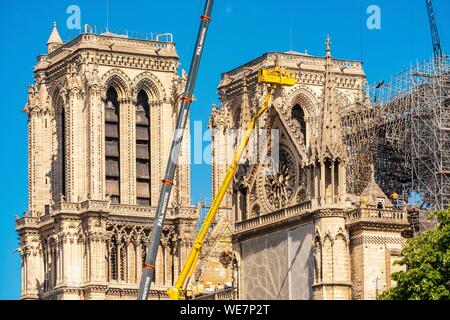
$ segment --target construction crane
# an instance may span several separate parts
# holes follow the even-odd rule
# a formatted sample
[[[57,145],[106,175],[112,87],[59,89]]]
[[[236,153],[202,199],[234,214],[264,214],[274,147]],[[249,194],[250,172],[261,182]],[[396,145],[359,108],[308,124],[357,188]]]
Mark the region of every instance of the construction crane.
[[[155,280],[155,267],[157,255],[163,227],[165,221],[167,209],[172,190],[174,177],[180,153],[181,145],[186,127],[190,106],[193,100],[194,89],[206,38],[213,6],[215,0],[207,0],[204,9],[193,55],[184,95],[181,98],[181,107],[178,114],[176,130],[174,134],[167,165],[159,200],[157,207],[149,244],[144,265],[137,300],[148,300],[151,283]]]
[[[437,20],[434,12],[432,0],[425,0],[427,8],[430,25],[432,37],[432,40],[434,55],[435,60],[439,60],[443,57],[443,53],[440,40],[438,27],[437,24]]]
[[[185,291],[185,287],[189,282],[194,272],[206,237],[215,219],[217,212],[238,168],[241,157],[245,151],[253,131],[259,118],[264,114],[269,107],[270,101],[274,90],[283,86],[292,86],[296,84],[296,79],[294,73],[281,69],[278,65],[271,69],[263,69],[259,72],[258,77],[259,83],[267,84],[268,87],[263,106],[254,116],[250,122],[239,146],[235,152],[232,162],[227,171],[224,179],[215,197],[207,215],[197,236],[188,258],[174,287],[168,290],[168,294],[171,300],[183,300],[186,298]]]

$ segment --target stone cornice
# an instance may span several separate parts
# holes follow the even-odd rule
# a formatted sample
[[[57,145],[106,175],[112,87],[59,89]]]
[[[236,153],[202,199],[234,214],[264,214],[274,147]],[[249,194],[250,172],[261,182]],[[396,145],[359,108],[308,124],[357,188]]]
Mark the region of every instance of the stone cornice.
[[[137,296],[138,290],[135,285],[128,284],[121,286],[116,286],[115,284],[105,285],[88,285],[90,284],[79,287],[74,287],[62,285],[51,291],[40,295],[32,295],[22,296],[20,300],[30,300],[47,299],[51,299],[55,298],[59,295],[66,294],[81,294],[81,292],[85,295],[92,293],[102,293],[106,295],[126,295]],[[149,294],[151,298],[157,298],[168,299],[168,295],[166,293],[167,288],[162,288],[157,290],[151,290]]]
[[[71,56],[64,60],[60,61],[56,61],[44,66],[38,66],[34,69],[36,73],[45,72],[47,81],[52,81],[62,77],[67,74],[70,63],[77,61],[77,64],[95,64],[104,66],[128,68],[151,71],[176,73],[178,69],[178,60],[174,58],[162,57],[155,57],[141,56],[129,54],[125,54],[114,52],[90,52],[91,54],[83,54],[87,52],[81,51],[83,52],[74,52]],[[84,49],[88,51],[93,51],[88,49]]]
[[[286,67],[286,66],[306,68],[307,65],[311,66],[321,67],[323,72],[325,65],[325,58],[321,57],[313,56],[302,54],[294,54],[275,52],[269,52],[249,62],[230,71],[223,73],[223,76],[235,76],[240,73],[245,69],[252,69],[259,70],[267,60],[274,60],[277,55],[280,59],[281,65]],[[333,63],[343,69],[347,69],[346,73],[352,74],[350,73],[364,74],[362,68],[362,63],[357,61],[336,59],[333,59]]]
[[[402,220],[398,220],[396,221],[392,220],[388,220],[368,218],[362,218],[364,219],[355,220],[346,223],[346,227],[351,231],[356,229],[361,230],[389,231],[402,231],[409,227],[410,227],[409,223]]]
[[[109,48],[112,46],[120,46],[121,49],[128,48],[133,48],[133,51],[140,49],[146,51],[147,54],[152,53],[155,55],[166,55],[178,57],[176,50],[176,44],[174,43],[158,41],[152,41],[140,39],[127,38],[110,36],[93,34],[82,34],[48,55],[49,59],[56,57],[65,51],[73,51],[77,49],[86,47],[91,48]]]
[[[313,219],[315,220],[323,218],[328,218],[332,217],[345,218],[346,210],[345,210],[341,208],[329,208],[327,209],[320,209],[313,212],[312,215]]]
[[[364,235],[366,234],[362,235],[352,236],[350,239],[350,245],[353,246],[364,244],[377,244],[375,245],[384,244],[393,244],[402,245],[404,240],[401,236],[395,237],[391,236],[373,235]]]
[[[89,200],[79,203],[72,203],[64,202],[56,204],[52,206],[51,214],[40,217],[30,217],[18,219],[16,225],[17,230],[21,233],[30,232],[34,234],[55,224],[58,220],[67,221],[77,221],[91,217],[96,217],[102,216],[110,221],[125,223],[131,223],[146,224],[153,221],[154,215],[156,208],[145,207],[132,205],[113,205],[106,201],[99,201]],[[198,218],[195,207],[184,207],[180,209],[180,214],[174,214],[174,208],[168,208],[167,222],[174,225],[178,224],[197,222]]]
[[[218,89],[224,89],[241,82],[244,75],[251,81],[262,67],[266,67],[266,63],[273,60],[275,56],[280,57],[281,66],[296,72],[298,72],[297,81],[303,84],[311,84],[324,85],[324,77],[325,59],[322,57],[316,57],[305,55],[278,53],[271,53],[267,53],[254,60],[231,71],[222,74],[222,79]],[[360,89],[356,82],[358,78],[364,80],[365,76],[361,62],[347,60],[333,59],[334,73],[337,88],[347,88]]]

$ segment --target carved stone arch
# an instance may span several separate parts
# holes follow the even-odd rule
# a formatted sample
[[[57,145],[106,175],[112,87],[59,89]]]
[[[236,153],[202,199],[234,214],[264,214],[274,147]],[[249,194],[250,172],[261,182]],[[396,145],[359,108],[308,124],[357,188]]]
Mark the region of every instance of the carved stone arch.
[[[42,112],[42,110],[40,106],[36,105],[29,108],[29,113],[32,114],[38,114]]]
[[[332,247],[334,244],[335,240],[332,236],[330,232],[328,231],[325,235],[323,239],[323,244],[324,244],[328,241],[326,240],[330,241]]]
[[[351,107],[354,103],[355,102],[350,101],[349,97],[338,90],[336,90],[336,103],[338,110],[340,116],[342,117]]]
[[[146,229],[142,227],[140,228],[137,230],[136,229],[136,234],[139,239],[141,239],[144,235],[145,237],[144,229]]]
[[[146,71],[146,72],[141,73],[133,79],[132,86],[132,93],[133,97],[137,95],[141,90],[145,91],[149,97],[149,99],[158,102],[167,101],[167,97],[165,89],[163,84],[159,78],[150,72]]]
[[[130,84],[132,83],[130,79],[122,70],[116,68],[109,71],[102,76],[101,82],[106,91],[108,88],[113,87],[117,92],[119,98],[125,98],[129,97],[131,93]]]
[[[306,159],[308,158],[306,152],[306,147],[303,143],[299,141],[295,135],[295,130],[292,129],[287,121],[288,117],[290,122],[290,115],[291,109],[289,109],[289,116],[282,114],[280,115],[279,111],[274,108],[271,108],[272,112],[266,114],[268,115],[267,122],[264,128],[274,129],[278,129],[280,132],[280,143],[284,143],[290,146],[295,146],[296,151],[294,152],[299,156],[300,160],[305,160],[297,162],[303,166],[306,165]],[[270,137],[267,138],[269,142],[270,141]],[[281,141],[284,139],[286,141]],[[270,131],[267,133],[270,134]]]
[[[62,81],[54,81],[50,87],[49,92],[49,96],[51,100],[52,105],[56,99],[60,98],[62,92],[64,87],[63,86]]]
[[[239,108],[229,108],[227,109],[232,111],[231,112],[232,123],[234,127],[235,128],[239,129],[241,124],[241,111],[243,111]],[[234,97],[231,101],[230,106],[239,106],[239,99],[238,97]]]
[[[306,159],[306,156],[299,152],[297,146],[292,141],[289,134],[285,128],[277,112],[272,107],[272,112],[267,119],[269,125],[268,127],[273,129],[276,128],[281,131],[280,144],[285,151],[283,152],[288,152],[294,164],[290,167],[296,172],[293,175],[294,181],[292,197],[289,197],[289,201],[284,205],[289,206],[294,204],[296,195],[298,190],[300,174],[300,167],[303,159]],[[278,209],[280,209],[273,205],[273,201],[268,201],[269,197],[273,197],[273,192],[269,192],[266,186],[270,179],[270,177],[263,171],[269,168],[269,164],[262,161],[258,161],[258,164],[253,167],[249,174],[249,180],[251,186],[256,185],[256,192],[262,212],[271,212]],[[269,156],[270,156],[272,149],[270,135],[270,131],[267,132],[265,149],[260,152]]]
[[[133,226],[129,225],[125,225],[123,228],[123,233],[128,236],[131,236],[133,233]]]
[[[286,95],[286,97],[283,102],[284,107],[289,114],[293,107],[298,104],[303,108],[305,115],[305,119],[313,118],[319,114],[319,105],[320,99],[314,91],[308,87],[304,86],[299,87],[295,87],[289,91]]]
[[[269,129],[278,129],[280,133],[280,143],[286,146],[293,153],[296,158],[297,162],[300,166],[304,166],[306,163],[307,155],[305,146],[297,142],[293,137],[291,132],[285,126],[283,122],[278,114],[274,116]],[[270,134],[270,132],[267,133]],[[270,139],[270,137],[267,138]]]
[[[322,238],[323,240],[322,234],[318,228],[316,226],[315,231],[314,239],[317,239],[318,238],[322,244]]]
[[[149,240],[149,237],[151,232],[151,228],[149,227],[145,227],[141,229],[139,233],[141,241],[146,242],[150,241]]]
[[[109,222],[108,222],[106,226],[106,230],[112,234],[117,234],[117,236],[120,232],[119,227],[118,229],[117,225],[113,224]]]
[[[324,161],[330,161],[330,162],[334,159],[333,154],[334,153],[330,150],[329,146],[325,146],[327,147],[323,150],[322,149],[322,154],[320,155],[320,159]]]
[[[65,109],[65,105],[67,100],[66,93],[66,91],[63,85],[63,83],[59,82],[53,85],[50,91],[50,96],[49,94],[50,101],[49,105],[50,105],[51,111],[54,115],[61,114],[62,108],[63,106]]]
[[[349,245],[349,241],[348,236],[345,231],[341,228],[340,227],[334,239],[335,241],[339,239],[340,238],[342,238],[344,241],[347,247]]]

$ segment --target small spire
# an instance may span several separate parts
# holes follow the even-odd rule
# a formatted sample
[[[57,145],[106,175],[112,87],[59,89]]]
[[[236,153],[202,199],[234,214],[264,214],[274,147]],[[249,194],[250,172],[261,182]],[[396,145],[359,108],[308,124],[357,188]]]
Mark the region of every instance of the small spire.
[[[326,56],[328,57],[331,57],[331,39],[329,35],[327,35],[326,42],[326,54],[327,52]]]
[[[48,49],[48,53],[50,53],[55,50],[59,47],[63,45],[63,42],[61,38],[57,29],[56,20],[53,25],[53,29],[51,34],[49,38],[47,43]]]

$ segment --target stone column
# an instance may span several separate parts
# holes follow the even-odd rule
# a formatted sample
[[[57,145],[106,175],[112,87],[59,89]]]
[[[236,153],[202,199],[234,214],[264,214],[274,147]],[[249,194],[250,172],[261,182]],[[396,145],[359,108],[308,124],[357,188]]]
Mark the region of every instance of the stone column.
[[[91,247],[90,254],[90,284],[104,284],[107,278],[106,275],[106,263],[105,259],[106,253],[106,242],[104,238],[100,235],[90,234],[89,239]]]
[[[87,193],[86,183],[87,179],[86,170],[86,161],[87,157],[86,152],[86,128],[85,117],[83,110],[85,105],[84,100],[84,95],[79,87],[72,87],[69,92],[69,97],[67,105],[66,134],[66,147],[67,163],[66,176],[67,190],[66,190],[68,202],[77,202],[86,199]]]
[[[177,240],[174,244],[175,248],[174,255],[174,275],[175,277],[174,282],[177,279],[181,271],[181,258],[180,253],[181,249],[180,240]]]
[[[335,171],[335,162],[333,159],[331,162],[331,175],[332,193],[332,203],[335,203]]]
[[[128,197],[128,203],[133,205],[137,205],[137,194],[136,187],[137,189],[136,156],[136,109],[137,101],[133,98],[129,99],[128,108],[128,142],[129,172],[128,176],[129,182]]]
[[[132,106],[132,100],[129,98],[119,98],[120,110],[120,126],[119,130],[120,142],[120,196],[122,204],[134,204],[135,199],[131,196],[135,193],[132,190],[135,184],[132,180],[134,176],[132,172],[135,167],[135,158],[131,159],[133,155],[131,151],[136,141],[132,141],[132,133],[130,129],[131,123],[130,110]]]
[[[326,182],[325,171],[326,173],[325,167],[325,163],[326,162],[322,161],[320,163],[320,203],[321,205],[326,204]]]
[[[136,246],[134,242],[128,242],[128,263],[127,261],[128,269],[128,275],[127,282],[131,284],[136,283],[136,274],[137,270],[136,257]]]
[[[55,260],[56,272],[56,276],[55,283],[56,287],[66,284],[65,273],[65,269],[64,267],[66,263],[64,261],[66,256],[65,251],[65,245],[67,240],[62,234],[55,242],[55,247],[53,248]]]
[[[88,179],[89,183],[88,190],[91,199],[96,200],[104,200],[105,196],[104,187],[104,172],[103,165],[105,156],[104,155],[104,115],[105,103],[102,97],[102,91],[97,84],[92,84],[90,92],[89,110],[88,117],[88,130],[89,134],[87,138],[88,144],[88,157],[89,161],[88,168]]]
[[[163,124],[161,120],[161,111],[162,105],[155,103],[150,105],[150,168],[151,182],[150,180],[151,188],[151,206],[156,207],[159,199],[159,192],[160,192],[162,176],[165,169],[163,163],[168,160],[161,155],[162,133],[161,127]]]
[[[29,234],[24,234],[23,237],[24,244],[21,249],[22,265],[22,284],[21,299],[38,299],[39,290],[44,287],[44,283],[45,279],[42,266],[43,262],[43,252],[40,246],[39,238],[35,235]]]
[[[45,206],[49,204],[52,196],[51,191],[52,152],[51,141],[52,132],[51,117],[48,111],[41,110],[42,105],[34,109],[29,111],[28,118],[28,158],[29,180],[29,208],[31,215],[35,217],[38,213],[43,215]]]
[[[344,162],[342,160],[340,163],[341,185],[341,194],[344,198],[345,197],[347,192],[346,187],[347,189],[346,172],[346,167]]]
[[[319,184],[318,173],[317,166],[315,163],[313,167],[313,171],[314,187],[313,185],[314,191],[314,198],[315,198],[317,202],[317,200],[319,197]]]
[[[139,283],[142,274],[143,264],[143,257],[145,253],[143,250],[142,246],[138,240],[136,250],[136,275],[137,283]]]

